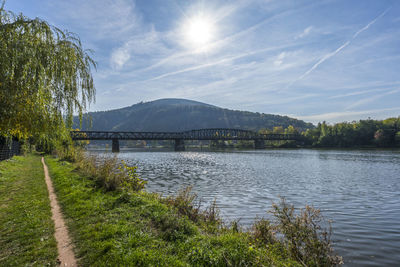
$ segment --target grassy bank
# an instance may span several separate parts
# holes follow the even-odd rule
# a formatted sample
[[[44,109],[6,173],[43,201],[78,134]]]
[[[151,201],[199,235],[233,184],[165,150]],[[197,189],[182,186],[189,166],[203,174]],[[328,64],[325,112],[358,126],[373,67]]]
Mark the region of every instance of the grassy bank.
[[[24,157],[14,157],[9,160],[0,162],[0,266],[56,266],[57,251],[56,242],[54,238],[54,225],[51,219],[51,212],[47,189],[44,178],[43,168],[38,155],[31,155]]]
[[[82,177],[72,164],[48,157],[46,159],[59,201],[63,209],[67,222],[76,245],[77,256],[83,266],[117,265],[124,266],[228,266],[295,266],[300,265],[290,258],[285,248],[280,244],[261,245],[255,244],[256,240],[248,233],[238,231],[235,227],[220,227],[217,221],[194,220],[178,212],[179,208],[170,201],[161,198],[157,195],[144,192],[133,192],[105,191],[104,187],[100,187],[93,180]]]

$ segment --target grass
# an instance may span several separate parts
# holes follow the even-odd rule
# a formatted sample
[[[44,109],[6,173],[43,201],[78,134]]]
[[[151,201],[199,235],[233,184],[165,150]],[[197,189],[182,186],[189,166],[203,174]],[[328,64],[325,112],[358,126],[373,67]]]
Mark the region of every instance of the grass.
[[[300,264],[290,257],[282,243],[263,245],[253,244],[253,235],[249,232],[236,231],[222,225],[214,218],[216,215],[213,206],[200,215],[195,204],[192,208],[196,211],[196,216],[191,215],[190,209],[184,209],[185,196],[189,198],[188,192],[183,192],[176,202],[169,199],[161,199],[159,195],[140,191],[108,190],[89,177],[84,177],[74,164],[46,156],[46,161],[48,165],[58,199],[63,211],[77,250],[77,257],[81,266],[299,266]],[[214,225],[219,223],[219,227],[208,227],[209,223]]]
[[[51,219],[51,212],[47,189],[44,178],[43,168],[38,155],[29,155],[25,157],[14,157],[9,160],[0,162],[0,266],[56,266],[57,249],[54,237],[54,225]]]

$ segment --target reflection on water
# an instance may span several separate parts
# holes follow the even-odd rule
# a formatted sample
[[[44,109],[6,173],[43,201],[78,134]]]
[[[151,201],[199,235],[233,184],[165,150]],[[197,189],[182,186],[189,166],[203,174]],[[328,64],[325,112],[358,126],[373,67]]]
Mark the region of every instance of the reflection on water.
[[[119,157],[138,167],[139,174],[148,181],[147,190],[167,194],[173,193],[183,186],[193,185],[194,191],[206,202],[216,198],[222,214],[226,220],[239,219],[242,225],[249,226],[256,217],[267,217],[272,201],[279,201],[279,196],[283,196],[297,207],[304,207],[307,203],[320,208],[325,217],[333,220],[335,248],[349,266],[384,265],[397,265],[400,261],[400,151],[390,151],[294,150],[264,150],[258,151],[209,152],[120,152]]]

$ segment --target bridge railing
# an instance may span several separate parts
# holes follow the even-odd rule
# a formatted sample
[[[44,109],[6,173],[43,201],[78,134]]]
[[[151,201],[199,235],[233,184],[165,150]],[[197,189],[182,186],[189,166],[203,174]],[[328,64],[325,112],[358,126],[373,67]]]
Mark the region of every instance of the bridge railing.
[[[216,128],[214,129],[203,129],[180,132],[122,132],[100,131],[71,131],[71,136],[73,140],[110,140],[114,139],[123,140],[174,140],[178,139],[189,140],[301,140],[301,135],[297,134],[261,134],[252,131],[237,129],[232,129]]]

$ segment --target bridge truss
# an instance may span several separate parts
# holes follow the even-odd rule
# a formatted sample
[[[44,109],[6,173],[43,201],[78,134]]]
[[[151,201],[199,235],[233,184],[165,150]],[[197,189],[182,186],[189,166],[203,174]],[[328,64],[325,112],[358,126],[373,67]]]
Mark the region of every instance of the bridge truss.
[[[120,140],[174,140],[178,139],[187,140],[300,140],[302,135],[296,134],[260,134],[253,131],[237,129],[219,128],[212,128],[210,129],[202,129],[179,132],[124,132],[102,131],[71,131],[71,136],[73,140],[111,140],[115,139]]]
[[[119,152],[119,140],[175,140],[175,151],[185,151],[184,140],[254,140],[255,147],[256,149],[265,148],[264,140],[290,140],[301,141],[302,139],[300,134],[260,134],[256,132],[247,130],[222,128],[213,128],[209,129],[202,129],[179,132],[124,132],[102,131],[71,131],[71,136],[73,140],[112,140],[112,152]]]

